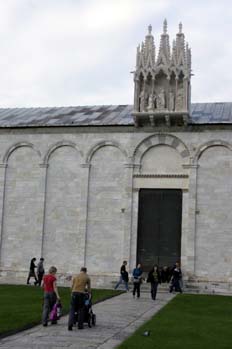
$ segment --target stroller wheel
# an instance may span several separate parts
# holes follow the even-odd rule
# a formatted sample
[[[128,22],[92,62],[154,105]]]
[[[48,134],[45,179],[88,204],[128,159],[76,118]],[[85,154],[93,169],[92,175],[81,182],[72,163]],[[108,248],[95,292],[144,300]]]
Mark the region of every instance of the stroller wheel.
[[[96,324],[96,316],[94,313],[92,316],[92,325],[95,326]]]

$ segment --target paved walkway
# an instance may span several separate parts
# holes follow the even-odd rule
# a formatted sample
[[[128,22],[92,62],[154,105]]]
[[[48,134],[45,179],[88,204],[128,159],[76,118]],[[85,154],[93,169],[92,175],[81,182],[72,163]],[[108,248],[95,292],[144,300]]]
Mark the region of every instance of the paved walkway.
[[[67,330],[67,316],[63,317],[57,325],[49,326],[45,328],[40,325],[12,336],[4,338],[0,342],[0,348],[10,348],[25,349],[29,348],[38,349],[70,348],[80,349],[84,348],[93,349],[109,349],[114,348],[130,335],[141,325],[150,318],[158,311],[170,300],[175,296],[165,292],[158,293],[156,301],[151,301],[149,293],[142,293],[140,299],[133,298],[131,293],[126,293],[97,304],[93,306],[93,310],[97,317],[97,326],[89,329],[86,324],[84,330],[79,330],[74,327],[72,332]]]

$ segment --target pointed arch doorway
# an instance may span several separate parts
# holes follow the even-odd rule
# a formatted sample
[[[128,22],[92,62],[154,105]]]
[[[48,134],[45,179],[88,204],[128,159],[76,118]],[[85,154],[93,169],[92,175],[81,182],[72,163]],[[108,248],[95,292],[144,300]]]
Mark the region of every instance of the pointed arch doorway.
[[[137,247],[137,263],[141,263],[144,271],[149,271],[155,263],[161,266],[172,266],[181,256],[181,232],[182,210],[182,190],[178,189],[140,189],[139,194],[138,230]]]

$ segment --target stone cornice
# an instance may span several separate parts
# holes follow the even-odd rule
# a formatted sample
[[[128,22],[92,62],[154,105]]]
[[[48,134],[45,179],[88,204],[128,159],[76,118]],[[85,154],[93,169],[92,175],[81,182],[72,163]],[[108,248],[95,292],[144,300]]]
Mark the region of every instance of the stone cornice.
[[[187,178],[190,177],[186,174],[134,174],[133,177],[136,178]]]

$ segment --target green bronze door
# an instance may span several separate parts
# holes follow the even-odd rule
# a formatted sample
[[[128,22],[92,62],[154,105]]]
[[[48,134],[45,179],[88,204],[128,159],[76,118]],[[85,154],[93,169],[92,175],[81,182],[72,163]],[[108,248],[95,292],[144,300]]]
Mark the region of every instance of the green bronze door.
[[[171,266],[178,260],[180,260],[181,252],[181,230],[182,208],[182,191],[178,189],[141,189],[139,193],[138,233],[137,250],[137,263],[141,263],[144,271],[148,271],[154,264],[158,264],[160,266]]]

